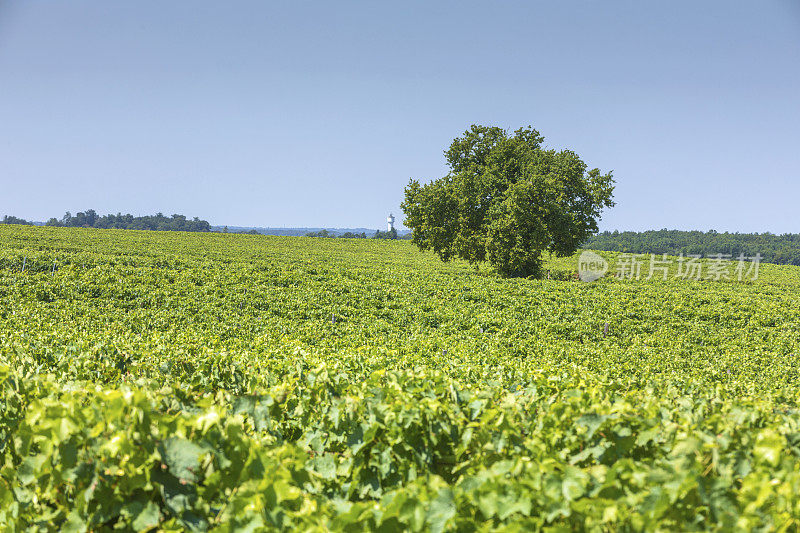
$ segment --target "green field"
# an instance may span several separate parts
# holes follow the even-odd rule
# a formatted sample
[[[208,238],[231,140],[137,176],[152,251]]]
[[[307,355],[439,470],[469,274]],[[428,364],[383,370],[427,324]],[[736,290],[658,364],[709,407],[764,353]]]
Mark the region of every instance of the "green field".
[[[601,280],[592,284],[570,281],[577,259],[550,261],[551,280],[504,279],[461,262],[445,263],[403,241],[390,241],[0,226],[0,530],[84,531],[127,530],[259,531],[263,529],[429,531],[525,530],[796,530],[800,528],[800,415],[798,408],[800,345],[800,267],[763,265],[757,282]]]

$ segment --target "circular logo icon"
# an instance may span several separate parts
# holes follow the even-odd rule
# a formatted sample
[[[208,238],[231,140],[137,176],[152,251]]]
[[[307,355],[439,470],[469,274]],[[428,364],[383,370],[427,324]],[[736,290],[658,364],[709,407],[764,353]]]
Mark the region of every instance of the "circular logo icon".
[[[596,253],[589,251],[584,251],[579,255],[578,270],[579,280],[586,282],[593,282],[603,277],[608,272],[608,263],[603,257]]]

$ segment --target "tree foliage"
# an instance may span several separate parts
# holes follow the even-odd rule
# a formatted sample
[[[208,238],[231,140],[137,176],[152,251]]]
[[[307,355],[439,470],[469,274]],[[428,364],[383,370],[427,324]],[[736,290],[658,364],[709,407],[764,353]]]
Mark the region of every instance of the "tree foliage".
[[[450,171],[446,176],[424,185],[412,179],[405,190],[405,199],[401,205],[407,218],[403,223],[413,230],[413,242],[423,250],[433,250],[444,262],[457,256],[472,263],[489,261],[503,277],[536,276],[541,275],[542,253],[546,251],[561,256],[569,255],[597,229],[597,221],[603,208],[612,206],[613,180],[611,173],[603,174],[596,168],[590,170],[574,151],[543,148],[544,137],[530,127],[517,129],[511,136],[502,128],[473,125],[462,137],[455,139],[445,154]]]

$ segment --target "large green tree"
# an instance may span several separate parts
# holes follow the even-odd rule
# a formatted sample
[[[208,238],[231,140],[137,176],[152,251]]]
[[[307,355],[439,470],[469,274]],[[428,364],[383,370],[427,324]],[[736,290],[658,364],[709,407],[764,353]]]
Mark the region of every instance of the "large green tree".
[[[488,261],[503,277],[541,276],[542,254],[548,251],[562,257],[574,253],[580,244],[598,230],[597,221],[603,209],[614,205],[612,199],[614,184],[612,174],[591,169],[572,151],[547,149],[542,146],[544,138],[531,127],[517,129],[511,136],[502,128],[473,125],[463,136],[455,139],[445,154],[450,171],[446,176],[426,184],[412,179],[405,190],[405,199],[401,205],[406,217],[404,224],[413,230],[412,242],[424,250],[433,250],[444,262],[457,256],[473,263]]]

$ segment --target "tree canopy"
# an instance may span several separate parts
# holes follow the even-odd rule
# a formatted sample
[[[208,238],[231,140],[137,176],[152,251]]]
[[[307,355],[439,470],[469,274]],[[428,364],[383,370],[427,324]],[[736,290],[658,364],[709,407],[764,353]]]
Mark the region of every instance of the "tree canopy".
[[[511,136],[503,128],[473,125],[444,152],[450,171],[447,175],[424,185],[413,178],[405,189],[405,198],[401,206],[406,216],[405,225],[413,230],[412,241],[422,250],[433,250],[444,262],[457,256],[472,263],[487,261],[504,277],[541,276],[542,253],[549,252],[562,256],[574,253],[579,245],[598,230],[597,221],[603,209],[614,205],[612,199],[614,184],[611,172],[604,174],[598,169],[590,169],[574,151],[543,148],[544,137],[530,127],[517,129]]]

